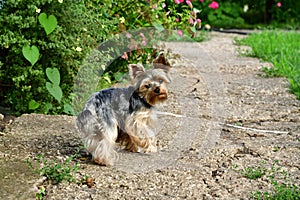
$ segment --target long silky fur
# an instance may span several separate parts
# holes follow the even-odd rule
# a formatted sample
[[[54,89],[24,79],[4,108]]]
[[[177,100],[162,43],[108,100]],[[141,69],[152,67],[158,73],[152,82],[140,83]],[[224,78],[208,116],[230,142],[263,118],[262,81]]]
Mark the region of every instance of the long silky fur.
[[[110,88],[99,91],[93,94],[86,104],[85,109],[77,116],[76,124],[81,138],[88,152],[91,153],[95,162],[101,165],[113,165],[118,158],[115,148],[117,141],[126,150],[136,152],[144,151],[145,152],[156,152],[156,146],[156,113],[154,105],[167,100],[167,87],[171,80],[168,74],[171,67],[161,53],[158,58],[153,63],[154,69],[146,71],[142,65],[138,64],[133,64],[129,65],[129,74],[134,84],[128,87],[122,88]]]
[[[152,152],[153,146],[155,146],[154,142],[156,142],[157,141],[152,138],[155,138],[156,132],[155,128],[156,126],[155,124],[157,117],[154,109],[142,109],[137,112],[132,113],[130,117],[129,116],[127,120],[125,129],[127,133],[132,141],[131,142],[142,148],[145,152]],[[138,149],[139,152],[142,149]],[[149,148],[150,146],[151,150]]]
[[[82,139],[86,150],[92,154],[94,161],[101,165],[113,165],[118,158],[117,154],[114,148],[115,146],[115,137],[113,136],[117,134],[117,126],[111,127],[105,127],[98,119],[97,121],[97,116],[93,115],[91,111],[85,110],[79,114],[76,121],[77,127],[79,130],[80,136]]]

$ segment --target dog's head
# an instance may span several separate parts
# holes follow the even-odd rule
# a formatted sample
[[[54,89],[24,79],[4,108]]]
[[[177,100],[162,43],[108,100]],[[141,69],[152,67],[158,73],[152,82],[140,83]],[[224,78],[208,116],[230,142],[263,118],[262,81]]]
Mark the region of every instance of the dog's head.
[[[140,64],[129,64],[129,74],[131,79],[136,87],[136,91],[138,92],[139,96],[144,98],[148,104],[153,105],[157,104],[157,103],[165,101],[168,97],[168,89],[167,91],[168,84],[172,81],[168,74],[171,68],[171,67],[164,54],[160,53],[158,57],[153,61],[153,69],[147,70]]]

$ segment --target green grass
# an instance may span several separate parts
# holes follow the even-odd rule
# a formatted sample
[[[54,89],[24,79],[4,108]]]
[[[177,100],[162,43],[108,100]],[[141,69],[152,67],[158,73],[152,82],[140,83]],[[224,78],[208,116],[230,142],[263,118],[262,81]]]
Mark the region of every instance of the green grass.
[[[238,171],[239,166],[237,165],[233,165],[233,169],[237,172],[241,174],[245,177],[249,179],[254,180],[263,177],[266,173],[268,171],[265,166],[265,162],[264,161],[258,166],[249,166],[243,169],[239,170]]]
[[[299,185],[292,184],[290,179],[290,175],[278,165],[279,161],[275,160],[270,167],[267,166],[265,161],[263,161],[257,166],[249,166],[242,169],[238,169],[238,165],[233,165],[233,170],[247,178],[253,180],[264,177],[269,179],[272,186],[271,190],[267,191],[254,191],[250,193],[250,199],[259,200],[300,200],[300,190]]]
[[[74,166],[71,162],[74,157],[72,156],[68,157],[64,162],[58,162],[57,160],[51,161],[50,159],[50,161],[43,157],[43,155],[39,155],[37,158],[37,167],[34,167],[31,162],[27,159],[26,163],[27,162],[28,166],[42,176],[44,176],[53,184],[58,184],[62,182],[63,181],[72,182],[76,182],[76,181],[73,175],[80,169],[77,162]]]
[[[265,192],[257,191],[252,193],[251,195],[251,199],[260,200],[299,200],[300,198],[300,192],[299,187],[298,187],[295,185],[291,185],[279,184],[279,183],[275,181],[273,182],[272,183],[273,187],[273,191],[269,192]]]
[[[26,161],[28,167],[38,174],[42,176],[46,177],[50,184],[58,184],[64,181],[67,182],[71,183],[72,182],[80,185],[81,184],[86,184],[87,178],[90,178],[86,175],[83,176],[81,173],[80,177],[75,177],[74,175],[80,170],[79,163],[74,163],[74,159],[78,156],[80,151],[82,148],[81,146],[74,155],[69,156],[65,161],[59,161],[55,160],[53,161],[46,158],[42,155],[38,155],[36,159],[32,160],[28,158]],[[39,185],[39,190],[36,194],[36,199],[42,200],[47,194],[46,188],[42,185],[40,187]]]
[[[300,37],[300,33],[295,31],[284,31],[274,30],[270,31],[266,30],[260,33],[252,34],[248,37],[236,42],[239,43],[237,44],[250,46],[253,50],[246,52],[245,56],[257,57],[265,61],[273,63],[274,67],[270,69],[266,68],[262,69],[265,73],[266,77],[279,77],[284,76],[289,80],[290,84],[290,91],[296,95],[300,101]]]
[[[247,177],[246,178],[254,180],[260,178],[265,175],[265,173],[266,169],[261,167],[262,166],[257,166],[259,167],[249,167],[245,168],[243,172],[242,171],[243,176]]]

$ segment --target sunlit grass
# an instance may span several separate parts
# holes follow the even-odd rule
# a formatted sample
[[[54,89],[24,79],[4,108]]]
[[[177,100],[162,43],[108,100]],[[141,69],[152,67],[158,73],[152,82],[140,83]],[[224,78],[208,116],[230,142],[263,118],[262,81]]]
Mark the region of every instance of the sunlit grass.
[[[233,165],[233,170],[242,175],[246,178],[254,181],[258,179],[264,180],[268,179],[271,184],[271,188],[264,188],[261,190],[252,191],[249,195],[250,199],[257,200],[300,200],[300,190],[299,185],[291,182],[292,178],[290,174],[279,166],[279,161],[275,159],[272,164],[268,166],[264,160],[261,163],[254,165],[241,168],[236,164]]]
[[[263,69],[267,77],[276,77],[283,76],[287,78],[290,82],[290,91],[296,95],[299,100],[300,98],[300,33],[295,31],[280,31],[276,30],[268,31],[267,30],[260,33],[252,34],[248,37],[238,41],[239,44],[244,45],[250,46],[252,49],[252,51],[247,51],[246,56],[257,57],[265,61],[273,63],[274,67],[270,69],[266,68]]]

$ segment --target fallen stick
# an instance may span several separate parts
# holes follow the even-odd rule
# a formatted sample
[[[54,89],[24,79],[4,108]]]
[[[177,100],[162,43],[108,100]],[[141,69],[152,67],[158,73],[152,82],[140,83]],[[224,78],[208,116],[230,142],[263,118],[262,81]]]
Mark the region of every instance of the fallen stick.
[[[187,116],[175,114],[167,112],[165,112],[157,111],[156,113],[160,115],[166,115],[176,117],[182,118]]]
[[[239,126],[225,123],[221,123],[219,124],[224,125],[228,127],[239,129],[251,131],[265,133],[282,134],[287,134],[290,132],[284,131],[279,131],[267,130],[252,128]],[[161,115],[165,115],[181,118],[189,118],[191,117],[183,116],[185,115],[173,114],[173,113],[157,111],[157,114]]]
[[[221,124],[226,126],[229,127],[240,129],[245,130],[257,132],[266,133],[282,134],[287,134],[290,132],[284,131],[279,131],[267,130],[252,128],[239,126],[230,124],[222,123]]]

